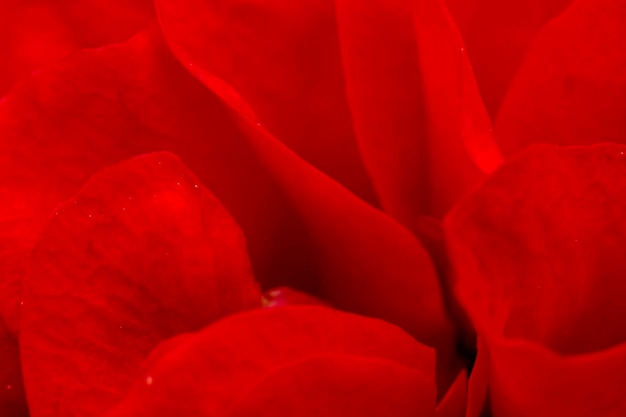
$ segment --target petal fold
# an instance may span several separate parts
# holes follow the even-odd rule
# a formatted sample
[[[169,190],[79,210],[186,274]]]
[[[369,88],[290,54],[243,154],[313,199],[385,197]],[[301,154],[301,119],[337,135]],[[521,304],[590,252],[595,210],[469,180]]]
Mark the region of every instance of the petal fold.
[[[99,416],[119,400],[151,350],[161,341],[181,333],[197,330],[223,316],[246,309],[260,307],[261,296],[253,277],[241,231],[219,202],[177,158],[169,153],[155,153],[141,156],[103,170],[92,178],[73,199],[55,209],[33,253],[24,285],[19,338],[25,382],[32,416]]]

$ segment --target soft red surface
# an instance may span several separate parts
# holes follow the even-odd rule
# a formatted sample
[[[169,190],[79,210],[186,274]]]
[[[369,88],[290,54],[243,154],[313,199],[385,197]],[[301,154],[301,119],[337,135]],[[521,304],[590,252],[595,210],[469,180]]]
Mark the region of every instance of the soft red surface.
[[[484,344],[478,355],[489,361],[488,377],[495,416],[566,416],[620,415],[626,412],[626,402],[620,390],[626,382],[626,325],[619,318],[625,315],[626,284],[622,276],[626,266],[623,251],[626,240],[626,225],[622,216],[626,206],[626,145],[608,144],[591,147],[561,148],[550,145],[536,146],[506,164],[475,193],[452,212],[446,220],[446,231],[457,276],[455,292],[471,317]]]
[[[181,333],[200,329],[220,317],[261,305],[261,295],[253,278],[242,233],[223,207],[172,154],[156,153],[136,158],[104,170],[91,179],[73,199],[56,208],[33,252],[28,272],[24,278],[19,339],[29,407],[33,416],[99,416],[118,401],[149,352],[161,341]]]
[[[491,136],[490,125],[475,87],[458,34],[442,3],[436,0],[355,2],[346,0],[336,2],[338,26],[349,99],[355,127],[363,156],[385,209],[413,231],[416,226],[417,216],[425,214],[442,216],[454,202],[484,175],[483,168],[490,169],[498,165],[498,156]]]
[[[433,351],[418,343],[396,327],[384,322],[344,313],[324,307],[308,306],[290,306],[254,311],[229,317],[193,335],[152,363],[144,372],[123,402],[110,413],[109,417],[136,416],[193,416],[203,414],[215,416],[244,416],[256,411],[261,415],[283,415],[271,413],[281,411],[289,415],[312,412],[322,406],[325,415],[334,416],[343,411],[351,415],[381,416],[388,411],[392,415],[432,415],[435,405],[434,358]]]
[[[468,54],[486,107],[492,117],[496,117],[505,96],[520,67],[524,61],[526,52],[538,33],[553,17],[558,16],[573,0],[520,0],[512,1],[490,0],[445,0],[457,23],[468,50]]]
[[[536,36],[502,106],[496,125],[497,136],[504,152],[509,156],[532,143],[544,142],[567,145],[582,145],[603,142],[626,143],[626,119],[624,110],[626,106],[626,55],[622,44],[626,36],[626,4],[620,0],[576,0],[564,13],[545,26]]]
[[[243,114],[234,113],[219,99],[224,95],[230,104],[239,102],[224,89],[217,98],[184,72],[163,47],[158,35],[150,31],[122,44],[82,53],[32,77],[12,92],[0,106],[1,163],[0,197],[14,204],[2,207],[2,218],[14,220],[1,232],[9,238],[19,237],[19,247],[28,251],[54,204],[72,195],[91,173],[108,164],[138,153],[154,150],[172,150],[178,154],[225,206],[242,228],[247,240],[256,277],[264,286],[287,285],[309,290],[342,308],[384,318],[401,325],[424,342],[449,348],[452,335],[431,261],[417,239],[390,219],[354,196],[292,153]],[[17,299],[17,295],[9,294],[11,302]]]
[[[145,27],[153,13],[151,0],[79,0],[4,0],[0,5],[0,96],[6,94],[17,80],[28,76],[30,72],[54,63],[83,47],[92,47],[125,40]]]
[[[375,204],[377,199],[361,159],[353,131],[345,90],[333,7],[331,2],[323,0],[289,1],[244,0],[230,1],[186,0],[156,0],[160,22],[166,38],[177,55],[193,74],[199,69],[221,79],[235,89],[251,106],[262,125],[298,154],[363,198]]]

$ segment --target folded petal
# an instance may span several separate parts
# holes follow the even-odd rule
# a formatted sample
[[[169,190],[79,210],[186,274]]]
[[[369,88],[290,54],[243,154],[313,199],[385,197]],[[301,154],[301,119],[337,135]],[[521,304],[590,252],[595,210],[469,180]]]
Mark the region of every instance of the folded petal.
[[[506,154],[510,155],[523,149],[530,144],[543,142],[566,145],[583,145],[604,142],[624,142],[626,137],[626,119],[623,114],[626,103],[626,52],[621,46],[626,36],[626,5],[621,0],[575,0],[566,11],[543,28],[534,40],[502,106],[496,125],[497,138]]]
[[[368,415],[377,416],[396,407],[401,416],[418,410],[429,416],[435,405],[434,362],[433,351],[418,343],[398,328],[388,323],[317,306],[287,306],[278,308],[257,310],[228,317],[191,336],[187,340],[155,361],[138,379],[126,398],[110,413],[110,417],[134,416],[139,417],[175,415],[183,417],[203,414],[215,416],[282,415],[316,412],[331,416],[343,411],[351,413],[371,409]],[[344,392],[350,397],[338,396]]]
[[[32,72],[62,59],[81,47],[95,47],[125,40],[144,28],[154,13],[151,0],[115,0],[111,1],[95,0],[83,0],[79,1],[67,0],[11,0],[0,3],[0,96],[5,95],[17,81]]]
[[[463,37],[468,53],[485,106],[494,119],[497,115],[503,100],[524,59],[525,54],[537,34],[549,20],[561,13],[573,0],[519,0],[512,2],[505,2],[497,0],[446,0],[446,1]]]
[[[303,158],[369,202],[376,204],[376,198],[358,151],[346,98],[332,1],[312,0],[295,2],[287,1],[245,0],[232,1],[186,0],[157,0],[156,4],[165,37],[179,59],[194,72],[201,70],[221,79],[235,89],[249,103],[262,125]]]
[[[104,170],[92,178],[75,198],[56,209],[33,252],[29,269],[24,279],[23,300],[19,338],[25,382],[31,414],[35,416],[99,416],[119,400],[151,350],[161,341],[180,333],[198,330],[220,317],[249,308],[260,307],[261,296],[253,277],[241,231],[219,202],[177,158],[168,153],[155,153],[135,158]]]
[[[339,33],[346,76],[346,84],[356,131],[363,156],[385,209],[413,231],[419,214],[442,216],[459,197],[488,171],[498,165],[498,152],[491,137],[490,122],[482,106],[460,39],[443,3],[436,0],[355,2],[344,0],[336,2]]]
[[[457,278],[455,292],[471,318],[490,355],[489,380],[494,416],[548,416],[559,414],[577,416],[605,415],[609,409],[617,416],[625,412],[626,406],[621,390],[626,380],[626,324],[614,318],[626,315],[624,272],[626,268],[623,251],[626,242],[625,203],[623,196],[626,191],[626,145],[603,144],[587,147],[562,148],[551,145],[536,145],[507,163],[476,192],[454,210],[446,220],[446,231]]]
[[[37,234],[28,230],[40,230],[48,213],[58,202],[70,197],[91,173],[103,166],[142,152],[168,150],[175,152],[198,176],[224,205],[244,231],[256,277],[266,289],[284,285],[308,291],[344,309],[384,318],[404,327],[420,340],[433,345],[451,346],[452,328],[446,315],[438,282],[428,255],[416,238],[400,226],[303,161],[248,117],[247,105],[220,84],[210,92],[186,72],[168,53],[156,32],[147,32],[125,43],[79,54],[51,69],[37,73],[0,103],[0,156],[1,167],[0,194],[2,201],[12,201],[5,216],[20,219],[20,224],[3,231],[9,236],[20,235],[28,245]]]

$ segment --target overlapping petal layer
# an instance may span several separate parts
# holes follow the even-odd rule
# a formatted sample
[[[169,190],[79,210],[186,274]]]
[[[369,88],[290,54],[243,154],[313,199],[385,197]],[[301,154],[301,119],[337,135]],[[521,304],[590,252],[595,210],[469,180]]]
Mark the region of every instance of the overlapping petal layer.
[[[613,142],[624,143],[626,139],[626,118],[623,113],[626,106],[626,53],[622,45],[626,35],[626,6],[622,0],[575,0],[565,12],[545,26],[536,36],[502,106],[496,125],[497,138],[504,152],[509,156],[533,143],[544,142],[565,145],[583,145],[602,142]]]
[[[169,153],[156,153],[135,158],[100,172],[87,183],[76,197],[56,209],[34,250],[24,282],[19,339],[25,382],[32,416],[99,416],[119,400],[151,350],[161,341],[181,333],[197,330],[223,316],[261,305],[261,295],[254,280],[241,231],[219,202],[179,160]]]
[[[490,122],[484,110],[460,39],[443,3],[436,0],[404,1],[406,0],[366,2],[337,1],[336,5],[340,40],[346,75],[347,90],[360,147],[384,207],[411,230],[415,229],[418,215],[443,215],[457,199],[499,163],[499,153],[491,136]]]
[[[88,0],[75,1],[71,0],[8,0],[0,3],[0,96],[6,94],[18,79],[28,76],[30,72],[54,63],[64,58],[81,47],[93,47],[126,40],[147,25],[153,13],[152,1],[146,0],[118,1]]]
[[[248,118],[249,114],[235,112],[247,106],[226,90],[218,90],[219,96],[212,94],[185,72],[162,45],[158,34],[150,31],[126,43],[80,54],[48,70],[40,72],[12,92],[0,106],[0,146],[3,169],[0,191],[3,201],[12,201],[12,205],[3,207],[3,219],[18,219],[2,231],[7,237],[20,236],[23,250],[29,250],[53,205],[72,195],[91,173],[105,165],[139,153],[155,150],[171,150],[180,155],[183,160],[215,194],[242,227],[248,242],[255,275],[266,288],[281,284],[307,289],[342,308],[383,318],[401,325],[425,343],[450,348],[452,335],[430,259],[418,241],[400,226],[347,191],[296,156]],[[234,111],[223,103],[229,103],[241,103]]]
[[[256,0],[218,1],[196,0],[177,1],[171,0],[157,0],[156,4],[164,34],[175,54],[195,75],[200,71],[218,77],[231,86],[249,103],[264,127],[303,158],[338,181],[368,202],[376,204],[376,196],[362,162],[354,135],[345,90],[332,1],[310,0],[297,2]]]
[[[626,235],[623,213],[626,208],[626,145],[605,144],[588,147],[559,148],[552,145],[535,146],[505,165],[474,194],[453,211],[446,221],[446,231],[457,276],[455,292],[473,320],[482,341],[479,350],[480,378],[487,376],[495,416],[549,416],[562,414],[571,416],[620,415],[626,412],[626,402],[620,390],[626,382],[626,325],[616,318],[626,314],[623,300],[626,294],[623,272],[626,268],[623,253]]]
[[[560,14],[573,0],[518,0],[510,2],[495,0],[446,0],[451,12],[457,23],[468,50],[468,53],[485,106],[494,119],[497,115],[502,102],[524,59],[526,52],[537,34],[549,20]]]
[[[433,415],[435,405],[434,360],[433,351],[418,343],[396,327],[387,323],[316,306],[288,306],[254,311],[229,317],[193,335],[152,363],[138,380],[125,400],[110,413],[110,417],[135,416],[139,417],[177,415],[182,417],[203,414],[215,416],[275,415],[319,415],[364,415],[369,416],[398,415]]]

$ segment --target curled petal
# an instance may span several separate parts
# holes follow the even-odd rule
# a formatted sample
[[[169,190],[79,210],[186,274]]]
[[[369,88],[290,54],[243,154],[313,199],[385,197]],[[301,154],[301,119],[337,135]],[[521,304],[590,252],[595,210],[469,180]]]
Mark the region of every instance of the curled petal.
[[[446,220],[446,233],[456,274],[455,292],[475,325],[484,350],[479,352],[479,374],[470,393],[484,399],[484,384],[480,381],[487,375],[495,416],[549,416],[561,413],[574,416],[619,415],[626,410],[626,402],[619,392],[625,381],[626,347],[626,325],[614,318],[626,315],[623,248],[626,241],[626,225],[624,219],[626,184],[626,145],[602,144],[593,146],[563,148],[550,145],[536,145],[504,165],[479,189],[452,212]],[[470,397],[470,405],[481,401]],[[488,374],[482,369],[487,360]]]
[[[334,415],[342,411],[356,412],[371,404],[375,416],[395,406],[400,412],[414,411],[432,412],[435,404],[434,362],[433,351],[418,343],[399,329],[387,323],[317,306],[287,306],[282,308],[257,310],[229,317],[197,333],[153,363],[137,381],[125,399],[110,413],[109,417],[135,416],[139,417],[177,415],[183,417],[204,413],[215,416],[230,415],[238,416],[286,411],[289,415],[324,406],[324,414]],[[351,398],[338,398],[337,394],[345,392],[349,381]],[[390,397],[386,401],[381,397],[368,398],[373,392]],[[390,399],[398,399],[400,403],[390,404]]]
[[[626,6],[622,0],[575,0],[567,10],[544,27],[534,40],[503,104],[496,123],[496,135],[505,154],[511,155],[534,143],[551,143],[563,145],[586,145],[603,142],[626,143],[626,119],[623,114],[626,103],[626,53],[622,45],[626,35]]]
[[[101,171],[88,182],[75,198],[56,209],[33,251],[29,270],[24,279],[23,302],[19,337],[25,383],[32,416],[60,416],[69,415],[98,416],[113,405],[127,388],[150,351],[161,341],[180,333],[197,330],[220,317],[241,310],[260,306],[260,294],[253,278],[241,231],[219,202],[177,158],[168,153],[155,153],[135,158]]]

